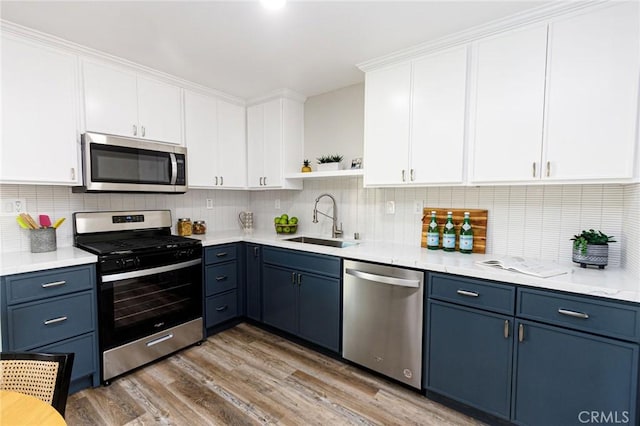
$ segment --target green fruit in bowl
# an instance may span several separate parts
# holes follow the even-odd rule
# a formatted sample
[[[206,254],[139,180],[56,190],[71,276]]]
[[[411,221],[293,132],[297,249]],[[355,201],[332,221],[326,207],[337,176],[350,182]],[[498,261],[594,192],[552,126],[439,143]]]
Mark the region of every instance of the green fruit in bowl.
[[[274,218],[274,223],[276,224],[280,223],[280,218],[279,216]]]
[[[291,232],[291,228],[288,226],[284,226],[283,229],[284,233],[289,233]]]
[[[289,219],[289,223],[294,225],[298,223],[298,218],[294,216]]]
[[[281,226],[277,226],[276,228],[276,232],[278,233],[282,233],[283,231],[283,227]]]
[[[286,214],[282,214],[280,217],[281,222],[287,223],[289,218],[290,217]]]

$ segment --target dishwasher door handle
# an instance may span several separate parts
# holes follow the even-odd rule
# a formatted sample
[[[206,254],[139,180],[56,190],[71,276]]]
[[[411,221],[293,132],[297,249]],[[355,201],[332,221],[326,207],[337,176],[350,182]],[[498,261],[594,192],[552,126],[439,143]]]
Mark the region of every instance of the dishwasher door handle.
[[[377,282],[385,284],[405,287],[416,288],[420,288],[420,280],[398,278],[381,275],[360,271],[355,269],[348,268],[345,269],[345,273],[361,279]]]

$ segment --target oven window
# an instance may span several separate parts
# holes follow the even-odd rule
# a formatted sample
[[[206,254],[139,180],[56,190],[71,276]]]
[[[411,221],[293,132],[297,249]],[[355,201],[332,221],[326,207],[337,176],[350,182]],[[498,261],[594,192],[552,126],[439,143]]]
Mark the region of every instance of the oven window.
[[[156,184],[171,184],[171,159],[168,153],[124,147],[96,144],[91,144],[91,179],[95,182]]]
[[[106,349],[120,345],[202,316],[202,300],[201,265],[196,265],[187,268],[140,277],[121,280],[102,284],[100,294],[100,314],[99,323],[103,348]]]

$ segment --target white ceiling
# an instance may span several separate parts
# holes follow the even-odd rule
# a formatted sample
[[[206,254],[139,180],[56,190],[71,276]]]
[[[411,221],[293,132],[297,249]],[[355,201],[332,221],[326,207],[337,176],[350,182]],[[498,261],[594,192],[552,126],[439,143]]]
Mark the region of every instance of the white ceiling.
[[[363,73],[356,68],[355,64],[547,3],[542,1],[386,1],[289,1],[285,9],[274,12],[263,9],[257,0],[247,1],[2,1],[0,12],[3,19],[51,34],[243,98],[260,96],[281,88],[287,88],[311,96],[363,81]]]

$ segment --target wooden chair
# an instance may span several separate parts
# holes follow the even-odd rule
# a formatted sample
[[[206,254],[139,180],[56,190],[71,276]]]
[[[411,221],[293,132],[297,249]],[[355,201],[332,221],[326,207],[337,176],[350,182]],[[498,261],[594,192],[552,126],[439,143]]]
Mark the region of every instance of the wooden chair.
[[[74,353],[62,354],[33,353],[28,352],[2,352],[0,356],[0,390],[14,391],[33,396],[50,404],[64,417],[69,388],[74,357]]]

